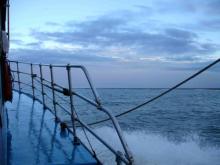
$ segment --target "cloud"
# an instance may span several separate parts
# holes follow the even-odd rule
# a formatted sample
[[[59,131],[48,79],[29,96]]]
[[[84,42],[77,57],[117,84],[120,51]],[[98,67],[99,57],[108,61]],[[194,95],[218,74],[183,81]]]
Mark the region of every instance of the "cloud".
[[[23,45],[25,43],[21,40],[17,39],[12,39],[9,41],[13,44],[19,45]]]
[[[181,61],[188,62],[200,61],[206,59],[220,50],[219,43],[215,43],[211,41],[201,40],[200,33],[194,30],[189,30],[181,26],[177,26],[165,25],[161,22],[151,18],[154,14],[158,14],[155,6],[149,6],[137,5],[134,11],[123,10],[107,14],[80,22],[72,21],[64,23],[47,22],[45,26],[55,26],[64,27],[62,30],[54,28],[53,30],[44,31],[40,31],[37,29],[31,31],[30,35],[38,42],[29,43],[25,44],[28,49],[33,49],[34,54],[51,53],[46,51],[46,47],[56,55],[56,51],[63,51],[67,53],[68,57],[80,59],[88,56],[88,62],[94,55],[94,60],[102,61],[103,60],[116,60],[129,61],[143,59],[160,59],[163,61]],[[168,12],[175,12],[172,10],[182,8],[181,12],[197,12],[200,10],[207,11],[219,4],[214,1],[198,3],[198,8],[195,0],[189,2],[181,1],[178,3],[172,1],[164,3],[158,4],[158,9],[173,9]],[[219,19],[214,20],[200,20],[200,29],[207,27],[206,23],[211,23],[210,28],[218,29],[219,25]],[[161,28],[155,28],[159,24]],[[148,19],[144,21],[143,17]],[[36,51],[37,49],[43,52]],[[144,22],[146,24],[140,24]]]
[[[54,26],[52,27],[57,26],[61,26],[61,24],[54,22],[48,21],[50,22],[46,22],[45,25],[50,26]]]
[[[220,28],[220,18],[215,18],[213,19],[209,19],[203,20],[199,22],[198,27],[200,27],[207,31],[215,31],[219,32]]]
[[[40,48],[42,49],[14,49],[10,50],[10,59],[15,60],[23,61],[27,61],[35,63],[68,63],[87,62],[100,62],[107,61],[109,62],[114,60],[114,58],[98,56],[99,55],[88,53],[91,51],[87,50],[78,52],[77,51],[73,52],[61,50],[51,49],[44,49]]]
[[[189,31],[179,29],[175,29],[171,28],[169,29],[165,29],[166,34],[169,36],[179,39],[192,40],[198,37],[197,34],[194,33]]]
[[[168,28],[163,31],[151,32],[140,29],[133,29],[128,26],[130,24],[129,19],[124,18],[120,18],[100,17],[100,18],[86,22],[67,24],[72,30],[60,32],[48,32],[32,31],[32,34],[36,39],[46,41],[54,41],[60,43],[81,45],[84,50],[90,47],[94,48],[95,53],[103,52],[103,50],[108,50],[111,54],[110,48],[121,49],[126,49],[134,53],[133,54],[138,57],[143,56],[147,56],[158,55],[167,57],[172,56],[176,56],[177,61],[179,56],[182,58],[184,55],[189,60],[189,56],[193,56],[204,55],[216,52],[220,48],[216,44],[200,42],[198,39],[198,35],[194,32],[189,31],[181,29],[173,28]],[[129,52],[122,54],[118,56],[125,57]]]
[[[173,0],[166,0],[160,1],[162,0],[157,0],[153,3],[154,5],[152,6],[156,6],[157,11],[161,13],[190,13],[197,14],[195,13],[201,14],[205,14],[211,16],[218,16],[220,12],[219,7],[220,9],[220,1],[218,0],[192,0],[188,1],[182,0],[177,1]]]
[[[213,14],[219,16],[220,12],[219,8],[220,10],[220,1],[218,0],[210,0],[205,2],[207,3],[204,5],[204,7],[207,12],[208,13]]]
[[[173,70],[178,71],[194,71],[194,73],[197,72],[207,66],[212,62],[214,61],[204,61],[202,62],[203,61],[199,62],[193,63],[193,66],[192,63],[184,63],[184,65],[180,63],[177,67],[177,65],[168,65],[167,64],[166,69],[173,71]],[[214,72],[218,73],[220,70],[220,63],[217,64],[210,68],[206,71],[204,73],[206,74],[207,72],[211,73],[209,72]]]
[[[31,43],[27,43],[24,45],[33,49],[35,48],[38,49],[41,47],[42,43],[43,42],[29,42]]]

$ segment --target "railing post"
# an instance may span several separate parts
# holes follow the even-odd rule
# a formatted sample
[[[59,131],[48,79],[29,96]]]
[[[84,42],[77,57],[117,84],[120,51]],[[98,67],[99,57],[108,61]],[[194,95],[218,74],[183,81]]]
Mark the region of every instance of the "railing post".
[[[17,76],[18,80],[19,92],[21,92],[20,78],[20,74],[18,61],[16,62],[17,68]]]
[[[70,100],[71,117],[71,119],[73,127],[74,145],[75,144],[79,143],[78,142],[78,139],[76,135],[76,131],[75,120],[76,122],[75,118],[76,118],[74,105],[73,104],[73,100],[72,85],[71,72],[71,68],[69,64],[66,66],[67,71],[68,81],[69,92]]]
[[[52,65],[49,66],[50,70],[51,82],[52,91],[53,99],[53,103],[55,115],[55,119],[57,122],[57,114],[56,110],[57,112],[56,107],[56,100],[54,88],[54,82],[53,69]]]
[[[40,70],[40,76],[41,84],[42,98],[43,106],[45,109],[45,101],[44,94],[45,96],[44,90],[43,79],[42,66],[43,65],[39,64]]]
[[[35,93],[34,80],[33,68],[33,64],[31,62],[31,76],[32,88],[33,100],[35,100]]]

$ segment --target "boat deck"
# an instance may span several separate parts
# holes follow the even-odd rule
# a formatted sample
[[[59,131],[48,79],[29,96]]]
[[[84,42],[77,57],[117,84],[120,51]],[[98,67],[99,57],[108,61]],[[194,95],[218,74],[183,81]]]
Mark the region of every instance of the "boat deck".
[[[72,141],[73,136],[67,132],[61,132],[59,124],[55,122],[54,117],[49,110],[44,110],[42,104],[36,101],[35,102],[30,98],[25,95],[14,92],[13,101],[12,103],[7,103],[9,125],[9,130],[10,132],[8,140],[11,141],[9,146],[10,158],[9,156],[10,165],[34,165],[38,164],[49,165],[93,165],[98,164],[97,161],[91,154],[82,144],[78,145],[74,145]]]

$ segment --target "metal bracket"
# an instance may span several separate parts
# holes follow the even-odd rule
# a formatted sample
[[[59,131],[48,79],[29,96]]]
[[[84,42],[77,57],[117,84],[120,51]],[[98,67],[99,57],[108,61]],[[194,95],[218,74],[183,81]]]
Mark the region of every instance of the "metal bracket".
[[[34,78],[37,77],[37,74],[32,74],[33,79]]]
[[[63,94],[66,96],[70,96],[70,92],[69,89],[65,88],[63,88]]]

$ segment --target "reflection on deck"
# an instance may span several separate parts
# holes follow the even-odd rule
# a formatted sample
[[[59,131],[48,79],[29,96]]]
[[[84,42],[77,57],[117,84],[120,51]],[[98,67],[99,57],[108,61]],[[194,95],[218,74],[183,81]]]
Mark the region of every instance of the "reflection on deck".
[[[10,157],[10,165],[23,165],[27,164],[29,165],[44,164],[42,165],[48,164],[71,165],[69,164],[84,165],[93,165],[97,164],[96,159],[81,145],[74,145],[72,141],[72,136],[68,136],[68,132],[63,132],[61,133],[59,124],[56,123],[53,115],[47,110],[43,110],[43,106],[39,103],[35,101],[34,103],[31,99],[24,95],[19,95],[18,93],[14,93],[14,98],[12,103],[7,104],[9,123],[9,130],[11,134]]]

